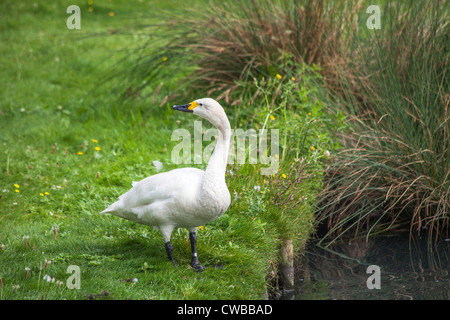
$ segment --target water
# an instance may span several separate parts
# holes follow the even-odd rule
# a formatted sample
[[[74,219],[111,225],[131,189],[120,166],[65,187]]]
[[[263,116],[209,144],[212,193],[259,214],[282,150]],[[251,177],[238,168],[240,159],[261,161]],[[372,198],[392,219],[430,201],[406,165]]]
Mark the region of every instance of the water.
[[[360,239],[349,242],[342,242],[334,244],[328,249],[319,248],[315,244],[309,245],[303,264],[303,270],[298,270],[300,275],[296,278],[296,287],[293,293],[284,294],[284,299],[326,299],[349,300],[396,300],[407,299],[450,300],[450,239],[444,239],[429,248],[425,240],[414,240],[410,243],[409,238],[401,236],[372,238],[367,243],[365,239]],[[376,275],[367,272],[368,265],[377,265],[380,269],[380,289],[368,289],[367,282],[368,278]]]

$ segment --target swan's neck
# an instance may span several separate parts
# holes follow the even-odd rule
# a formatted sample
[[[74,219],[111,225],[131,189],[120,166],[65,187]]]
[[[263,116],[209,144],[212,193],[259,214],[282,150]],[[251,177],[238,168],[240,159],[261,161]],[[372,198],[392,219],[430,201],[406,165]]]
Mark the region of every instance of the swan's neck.
[[[219,134],[215,148],[207,166],[202,183],[203,185],[203,190],[214,190],[214,188],[226,187],[225,180],[225,175],[228,158],[231,136],[232,137],[230,123],[226,117],[221,123],[222,124],[215,126],[219,129]]]

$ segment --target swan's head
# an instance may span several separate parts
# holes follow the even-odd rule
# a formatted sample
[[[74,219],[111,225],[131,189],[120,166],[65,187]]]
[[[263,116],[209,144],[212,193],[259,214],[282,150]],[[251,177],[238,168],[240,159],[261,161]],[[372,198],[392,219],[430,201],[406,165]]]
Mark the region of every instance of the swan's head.
[[[209,121],[217,127],[227,119],[225,112],[221,105],[218,102],[211,98],[203,98],[195,100],[190,103],[182,105],[174,105],[173,109],[185,112],[195,113],[194,114]]]

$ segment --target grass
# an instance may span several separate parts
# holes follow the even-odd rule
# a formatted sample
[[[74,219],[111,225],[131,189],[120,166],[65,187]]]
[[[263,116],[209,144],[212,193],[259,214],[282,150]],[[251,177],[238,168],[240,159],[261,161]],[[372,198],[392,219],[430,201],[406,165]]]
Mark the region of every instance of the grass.
[[[156,173],[153,160],[162,161],[164,170],[177,168],[170,160],[171,151],[176,142],[171,141],[172,130],[179,127],[191,129],[194,119],[173,112],[170,106],[176,102],[168,99],[168,92],[187,71],[181,70],[164,81],[168,88],[145,96],[150,91],[138,93],[132,83],[105,82],[116,62],[127,57],[147,37],[130,27],[137,18],[159,24],[161,11],[168,9],[165,2],[138,2],[120,1],[99,3],[55,1],[50,4],[44,1],[28,2],[5,1],[1,3],[0,48],[1,79],[0,126],[2,130],[0,160],[0,299],[261,299],[276,277],[280,244],[287,229],[278,228],[277,221],[284,220],[284,226],[289,226],[286,216],[290,209],[274,205],[256,165],[232,165],[227,180],[233,201],[227,213],[198,232],[198,249],[200,262],[205,265],[224,264],[222,269],[207,269],[199,274],[189,267],[190,247],[186,230],[180,230],[173,233],[174,256],[180,266],[175,269],[167,259],[160,234],[156,230],[109,215],[97,214],[129,188],[132,182]],[[312,230],[312,199],[298,203],[302,214],[296,214],[296,244],[304,243]],[[82,30],[68,30],[65,25],[67,5],[79,4],[82,14]],[[67,272],[70,265],[79,266],[81,274],[81,289],[69,289],[66,282],[72,274]],[[269,182],[275,186],[283,181],[281,173]],[[296,189],[306,195],[311,185]],[[147,79],[155,89],[160,83]],[[189,95],[177,104],[195,98]],[[154,46],[165,45],[159,39]],[[172,2],[172,9],[180,5]],[[262,193],[255,188],[260,185]]]

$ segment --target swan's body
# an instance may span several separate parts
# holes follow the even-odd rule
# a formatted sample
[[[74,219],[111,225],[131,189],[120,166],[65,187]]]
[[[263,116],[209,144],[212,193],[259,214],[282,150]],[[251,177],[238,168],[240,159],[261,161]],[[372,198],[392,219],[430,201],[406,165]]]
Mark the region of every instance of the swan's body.
[[[133,183],[133,187],[127,192],[120,196],[118,200],[101,213],[109,213],[139,223],[154,227],[160,230],[164,239],[169,259],[173,262],[173,248],[170,242],[171,232],[178,227],[187,228],[190,232],[190,238],[192,249],[192,259],[191,266],[197,269],[203,268],[198,264],[196,248],[196,227],[206,224],[222,215],[227,209],[230,203],[230,195],[225,180],[225,174],[231,135],[230,125],[227,117],[222,107],[215,100],[208,98],[196,100],[189,104],[173,107],[174,109],[186,112],[191,112],[209,121],[219,129],[219,137],[213,154],[205,171],[194,168],[182,168],[154,175]]]

